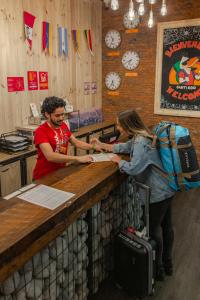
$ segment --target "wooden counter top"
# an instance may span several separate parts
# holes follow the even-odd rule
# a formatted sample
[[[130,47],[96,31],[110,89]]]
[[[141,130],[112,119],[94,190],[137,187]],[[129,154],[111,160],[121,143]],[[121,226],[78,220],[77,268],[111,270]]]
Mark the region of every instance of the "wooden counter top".
[[[67,226],[75,221],[80,215],[99,201],[124,180],[125,176],[119,172],[118,167],[113,162],[102,162],[100,163],[93,163],[86,165],[81,165],[71,166],[57,171],[37,182],[48,185],[61,190],[74,193],[75,195],[71,200],[54,210],[50,210],[24,201],[16,197],[9,200],[0,200],[0,218],[1,222],[0,231],[0,282],[4,281],[7,277],[19,268],[34,255],[60,234]]]

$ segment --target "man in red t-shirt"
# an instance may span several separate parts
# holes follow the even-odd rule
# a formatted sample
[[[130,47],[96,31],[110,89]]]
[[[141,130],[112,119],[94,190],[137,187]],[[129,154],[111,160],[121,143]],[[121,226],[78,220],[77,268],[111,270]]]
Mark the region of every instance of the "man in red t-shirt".
[[[95,149],[100,150],[93,145],[78,140],[70,131],[67,125],[64,121],[64,115],[66,102],[62,99],[57,97],[49,97],[44,100],[42,107],[41,113],[45,116],[47,121],[38,127],[35,132],[34,138],[34,142],[38,152],[37,162],[35,168],[33,172],[33,179],[35,180],[50,173],[51,172],[63,167],[68,163],[73,162],[87,163],[92,161],[92,157],[90,155],[80,156],[68,156],[67,154],[68,142],[72,143],[75,147],[87,150]]]

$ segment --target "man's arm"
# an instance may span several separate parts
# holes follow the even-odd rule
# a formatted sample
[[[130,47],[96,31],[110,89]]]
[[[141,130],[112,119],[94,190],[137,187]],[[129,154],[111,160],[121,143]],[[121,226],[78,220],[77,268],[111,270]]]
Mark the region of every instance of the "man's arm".
[[[79,140],[73,135],[71,135],[70,138],[70,142],[77,148],[79,148],[85,150],[95,150],[100,151],[100,149],[98,145],[96,144],[97,145],[92,144],[89,144],[83,141]]]
[[[78,162],[82,163],[91,162],[92,160],[91,156],[87,155],[83,156],[70,156],[59,153],[54,152],[50,144],[48,143],[40,143],[39,146],[45,157],[49,162],[60,163],[74,162]]]

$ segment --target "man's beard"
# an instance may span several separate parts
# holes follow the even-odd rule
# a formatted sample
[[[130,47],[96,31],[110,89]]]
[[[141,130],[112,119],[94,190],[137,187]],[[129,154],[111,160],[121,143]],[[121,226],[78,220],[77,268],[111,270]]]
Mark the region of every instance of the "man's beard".
[[[56,127],[60,127],[61,126],[63,121],[58,121],[56,122],[51,119],[51,123]]]

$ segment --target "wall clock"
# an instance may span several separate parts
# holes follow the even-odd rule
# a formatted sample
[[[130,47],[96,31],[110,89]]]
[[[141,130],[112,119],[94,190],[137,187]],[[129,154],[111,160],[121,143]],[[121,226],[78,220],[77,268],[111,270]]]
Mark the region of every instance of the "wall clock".
[[[117,90],[119,87],[121,83],[121,78],[119,74],[115,72],[111,72],[107,74],[105,78],[105,83],[106,87],[110,90]]]
[[[124,13],[123,21],[124,27],[128,29],[132,29],[137,27],[139,23],[139,16],[137,12],[135,10],[135,16],[134,20],[129,20],[128,15],[128,11],[125,15]]]
[[[105,43],[108,48],[115,49],[120,45],[121,41],[121,36],[119,32],[120,31],[115,30],[112,30],[108,31],[105,37]]]
[[[134,70],[139,64],[139,59],[140,61],[138,53],[134,51],[126,51],[123,56],[122,59],[122,63],[125,68],[129,70]]]

